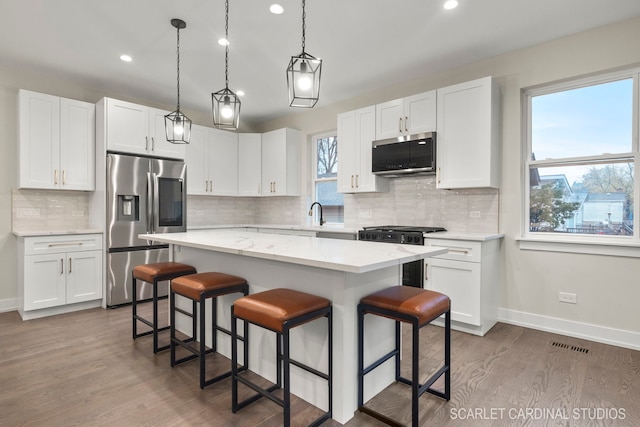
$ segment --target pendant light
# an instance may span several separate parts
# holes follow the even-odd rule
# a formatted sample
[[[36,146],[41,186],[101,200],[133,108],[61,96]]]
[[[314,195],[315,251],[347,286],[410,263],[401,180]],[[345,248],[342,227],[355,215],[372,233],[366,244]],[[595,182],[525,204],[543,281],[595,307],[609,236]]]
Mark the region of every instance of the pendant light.
[[[237,130],[239,125],[239,118],[241,102],[238,96],[228,88],[228,55],[229,51],[228,30],[229,2],[225,0],[225,35],[226,41],[225,48],[225,88],[212,94],[213,114],[213,124],[220,129],[231,130]]]
[[[313,108],[319,99],[319,90],[322,64],[322,60],[311,55],[305,52],[305,39],[306,25],[305,0],[302,0],[302,53],[297,56],[292,56],[287,69],[287,85],[288,89],[290,106],[294,107]]]
[[[166,138],[168,142],[176,144],[188,144],[190,140],[190,137],[192,121],[180,111],[180,29],[186,28],[186,24],[183,20],[175,18],[171,20],[171,25],[177,29],[177,107],[175,111],[165,116],[165,126]]]

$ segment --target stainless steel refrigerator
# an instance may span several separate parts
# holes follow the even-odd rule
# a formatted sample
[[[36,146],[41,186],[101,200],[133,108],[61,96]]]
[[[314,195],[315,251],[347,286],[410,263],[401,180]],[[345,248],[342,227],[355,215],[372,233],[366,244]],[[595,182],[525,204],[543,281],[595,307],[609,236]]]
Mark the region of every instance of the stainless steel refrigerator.
[[[111,307],[131,302],[132,270],[136,265],[168,261],[169,257],[168,245],[138,238],[138,234],[175,232],[186,231],[186,164],[181,161],[108,153],[107,158],[107,287],[107,306]],[[151,284],[138,285],[138,300],[147,299],[152,297]],[[164,283],[159,290],[159,295],[166,295],[169,289]]]

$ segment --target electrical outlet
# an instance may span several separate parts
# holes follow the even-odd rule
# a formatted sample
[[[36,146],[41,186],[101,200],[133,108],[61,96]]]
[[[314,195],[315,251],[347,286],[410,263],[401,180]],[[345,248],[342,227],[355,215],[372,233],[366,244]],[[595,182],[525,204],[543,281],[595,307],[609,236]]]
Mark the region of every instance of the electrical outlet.
[[[576,304],[577,302],[577,295],[573,293],[561,292],[559,292],[559,300],[560,302]]]
[[[470,211],[469,216],[471,218],[480,218],[481,216],[481,212],[476,210],[477,211]]]

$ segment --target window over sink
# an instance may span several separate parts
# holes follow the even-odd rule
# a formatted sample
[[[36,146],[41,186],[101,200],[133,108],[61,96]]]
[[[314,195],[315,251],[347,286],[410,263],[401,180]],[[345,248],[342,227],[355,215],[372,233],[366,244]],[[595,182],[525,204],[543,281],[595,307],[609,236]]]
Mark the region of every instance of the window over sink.
[[[330,133],[315,135],[312,138],[312,149],[310,150],[312,154],[313,174],[313,202],[319,202],[323,208],[323,218],[328,223],[344,223],[344,198],[343,194],[337,192],[338,148],[336,132],[334,131]],[[319,219],[318,210],[314,210],[314,223],[319,224]]]
[[[640,113],[638,104],[640,68],[529,89],[524,92],[526,139],[524,190],[524,237],[545,236],[560,241],[596,241],[604,239],[638,243],[638,221],[634,214],[639,208],[636,193],[640,183],[634,168],[639,156],[637,136]]]

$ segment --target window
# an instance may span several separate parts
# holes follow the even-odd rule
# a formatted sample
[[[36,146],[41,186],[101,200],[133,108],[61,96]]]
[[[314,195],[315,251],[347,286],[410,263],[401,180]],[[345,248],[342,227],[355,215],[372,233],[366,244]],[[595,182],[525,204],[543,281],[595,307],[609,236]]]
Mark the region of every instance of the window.
[[[634,168],[639,146],[633,136],[637,134],[638,104],[634,99],[638,91],[638,70],[632,72],[620,73],[529,90],[525,94],[527,117],[527,131],[528,153],[525,166],[528,172],[525,177],[525,234],[529,236],[538,235],[569,236],[638,236],[633,213],[638,207],[634,195],[639,184]]]
[[[330,134],[313,136],[312,141],[312,150],[314,170],[313,171],[313,198],[323,206],[323,217],[326,223],[344,223],[344,198],[342,194],[337,192],[337,166],[338,162],[337,141],[337,137],[335,133]],[[315,214],[315,222],[319,224],[319,219],[318,210],[314,210]]]

